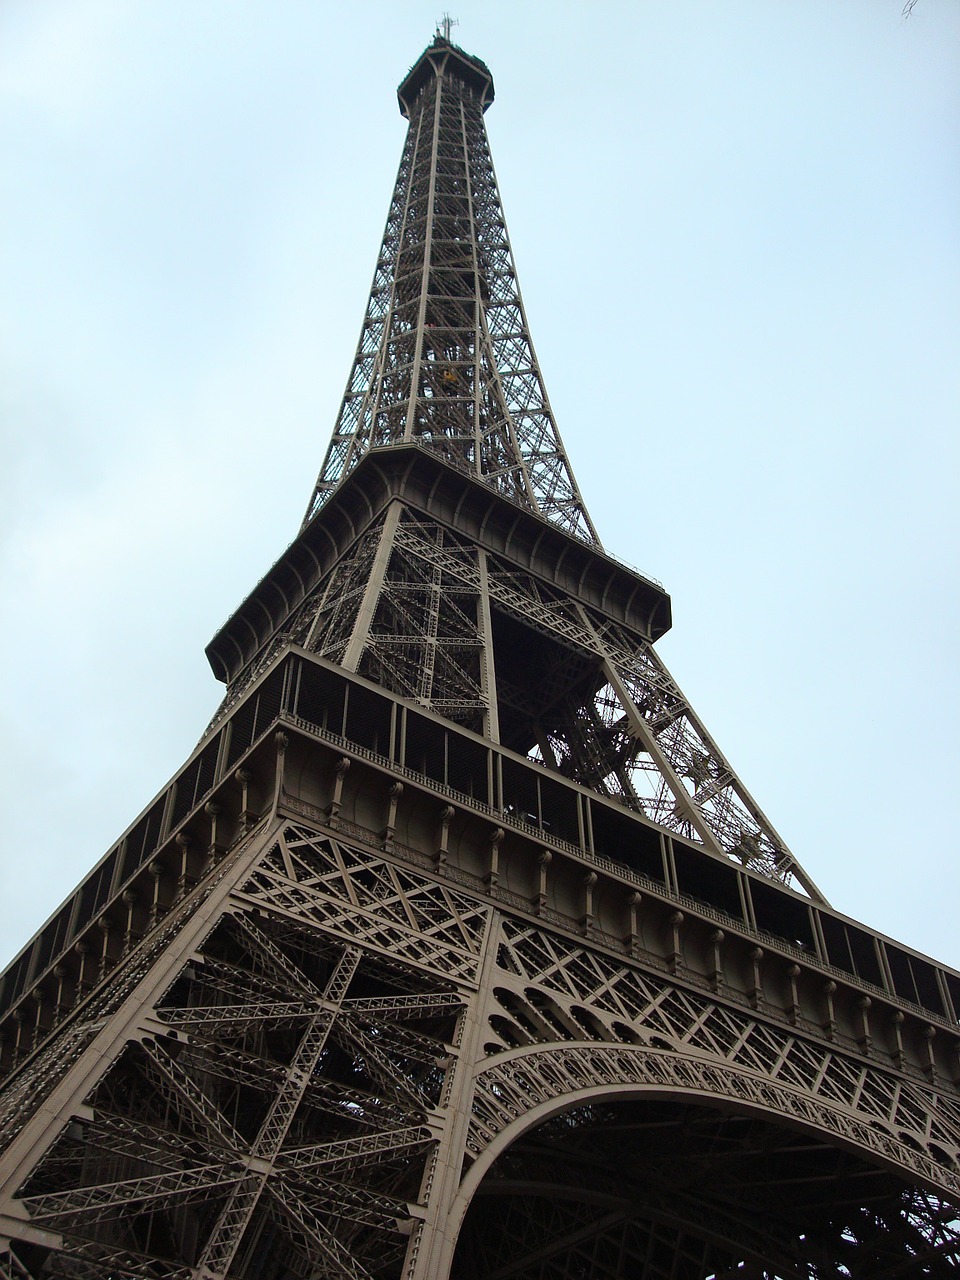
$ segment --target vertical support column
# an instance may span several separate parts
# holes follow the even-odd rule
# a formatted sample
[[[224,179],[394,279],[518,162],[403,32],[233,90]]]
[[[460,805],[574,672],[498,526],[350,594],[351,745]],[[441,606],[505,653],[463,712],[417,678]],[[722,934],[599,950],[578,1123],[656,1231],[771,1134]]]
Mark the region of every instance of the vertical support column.
[[[477,989],[468,996],[455,1041],[456,1056],[446,1080],[439,1110],[443,1123],[434,1156],[429,1159],[421,1188],[420,1202],[427,1206],[422,1223],[415,1223],[402,1274],[402,1280],[436,1280],[449,1276],[460,1220],[454,1209],[461,1178],[467,1131],[471,1122],[475,1072],[483,1061],[482,1045],[486,1032],[486,1019],[497,961],[496,934],[499,928],[498,914],[491,910],[480,952],[483,957],[477,977]]]
[[[675,911],[669,917],[668,922],[670,926],[670,948],[667,958],[667,964],[669,971],[673,974],[677,974],[681,967],[683,958],[680,937],[680,931],[686,917],[679,911]]]
[[[923,1065],[923,1071],[932,1084],[936,1084],[938,1076],[934,1047],[934,1041],[937,1033],[936,1029],[931,1023],[923,1027],[922,1035],[926,1060]]]
[[[472,408],[473,430],[474,470],[478,476],[482,475],[483,466],[482,364],[484,307],[480,291],[481,265],[478,259],[478,232],[474,199],[474,184],[470,170],[470,159],[471,149],[467,133],[465,109],[461,98],[460,107],[460,122],[463,153],[463,177],[471,230],[470,241],[471,262],[474,285],[473,312],[473,403]]]
[[[764,1005],[764,995],[760,971],[761,963],[764,958],[764,953],[761,947],[752,947],[749,953],[752,969],[752,985],[748,992],[748,1000],[754,1009],[761,1010]]]
[[[32,1034],[32,1049],[36,1049],[40,1044],[44,1034],[45,1028],[44,1008],[45,996],[42,988],[38,987],[30,996],[34,1007],[34,1022]]]
[[[799,1002],[798,985],[798,980],[801,974],[800,966],[794,963],[788,967],[787,972],[790,989],[790,1000],[786,1010],[787,1016],[792,1025],[799,1025],[801,1016],[801,1010]]]
[[[137,893],[132,889],[126,889],[122,895],[122,901],[126,909],[126,917],[124,927],[122,946],[122,951],[125,956],[140,939],[135,930],[135,915],[137,903]]]
[[[907,1061],[904,1049],[902,1030],[905,1020],[905,1016],[901,1010],[895,1010],[891,1017],[891,1024],[893,1028],[894,1046],[894,1061],[899,1070],[905,1070]]]
[[[387,821],[383,834],[383,847],[387,852],[393,847],[395,837],[397,812],[400,797],[404,789],[403,783],[399,780],[392,783],[388,789],[389,804]]]
[[[431,150],[430,173],[424,232],[423,256],[417,326],[406,419],[404,431],[404,441],[412,441],[415,437],[416,417],[421,387],[421,370],[423,358],[423,343],[427,320],[427,305],[433,238],[441,107],[444,90],[444,79],[438,75],[436,82],[436,90],[431,137]]]
[[[724,979],[721,952],[725,937],[725,933],[718,928],[711,932],[710,939],[712,950],[712,969],[708,975],[712,990],[718,993],[722,991]]]
[[[177,877],[173,900],[178,901],[189,891],[194,882],[190,874],[190,852],[193,841],[188,831],[179,831],[175,839],[175,844],[179,857],[179,864],[177,868]]]
[[[533,904],[534,911],[537,916],[542,917],[546,914],[548,895],[547,891],[548,885],[548,870],[553,858],[552,850],[543,847],[537,858],[538,874],[538,885]]]
[[[592,936],[595,922],[594,903],[594,890],[598,880],[597,872],[591,870],[582,877],[582,884],[584,892],[584,911],[579,923],[581,933],[588,938]]]
[[[446,865],[448,857],[449,828],[455,813],[455,808],[449,804],[441,808],[437,844],[434,856],[435,868],[438,874],[446,874]]]
[[[638,914],[643,900],[642,895],[639,891],[634,891],[627,896],[628,919],[628,930],[624,940],[624,945],[629,955],[635,958],[639,956],[640,942]]]
[[[240,824],[244,828],[251,827],[256,820],[256,815],[249,807],[250,796],[249,785],[253,778],[252,772],[244,766],[236,770],[234,777],[241,788]]]
[[[333,796],[328,810],[329,824],[332,828],[337,828],[339,815],[342,804],[342,799],[345,776],[350,767],[350,759],[345,756],[339,759],[335,767],[335,776]]]
[[[838,1028],[835,1013],[834,996],[837,990],[837,983],[831,979],[824,983],[823,990],[826,1006],[826,1017],[822,1025],[825,1036],[828,1040],[833,1041],[837,1040]]]
[[[499,856],[500,846],[506,834],[502,828],[498,827],[491,830],[489,840],[489,860],[488,871],[484,878],[484,882],[489,889],[495,888],[499,881]]]
[[[277,751],[276,770],[273,803],[273,810],[275,811],[282,798],[284,790],[284,769],[287,749],[290,741],[288,734],[282,730],[278,730],[274,736],[274,741]]]
[[[54,1026],[58,1025],[67,1008],[65,1001],[65,979],[68,973],[67,967],[62,963],[55,965],[53,972],[56,982],[56,989],[53,1018]]]
[[[481,694],[486,705],[485,720],[485,735],[495,742],[500,743],[496,674],[488,580],[488,569],[486,552],[478,548],[477,553],[480,586],[478,602],[478,622],[483,643],[480,667]]]
[[[872,1047],[872,1039],[869,1020],[869,1011],[872,1005],[872,999],[867,995],[862,995],[857,1000],[857,1005],[860,1015],[861,1026],[857,1041],[861,1051],[868,1055]]]
[[[442,578],[442,570],[436,563],[431,569],[429,586],[424,589],[427,599],[426,611],[427,615],[426,632],[422,639],[420,676],[419,681],[418,698],[424,705],[431,706],[437,667],[437,652],[441,610],[443,605]]]
[[[163,874],[165,869],[162,862],[155,858],[148,865],[148,871],[153,883],[153,888],[149,911],[149,927],[153,929],[162,913],[161,895]]]
[[[13,1011],[11,1016],[15,1029],[14,1041],[12,1048],[12,1061],[15,1065],[20,1061],[23,1053],[22,1041],[23,1033],[23,1015],[22,1011],[19,1007]]]
[[[108,915],[103,915],[97,922],[97,928],[101,936],[100,954],[98,964],[97,982],[102,981],[108,972],[110,964],[111,921]]]
[[[341,664],[347,671],[356,672],[364,649],[368,641],[369,632],[382,589],[393,548],[402,509],[400,501],[393,501],[387,509],[377,548],[351,634]]]
[[[221,811],[221,805],[214,801],[209,801],[204,807],[204,812],[210,821],[210,831],[209,842],[202,868],[202,874],[206,874],[225,850],[218,837],[218,822]]]
[[[77,1001],[83,998],[93,985],[89,973],[89,965],[90,945],[86,938],[82,938],[74,944],[74,952],[78,957],[77,977],[76,981]]]

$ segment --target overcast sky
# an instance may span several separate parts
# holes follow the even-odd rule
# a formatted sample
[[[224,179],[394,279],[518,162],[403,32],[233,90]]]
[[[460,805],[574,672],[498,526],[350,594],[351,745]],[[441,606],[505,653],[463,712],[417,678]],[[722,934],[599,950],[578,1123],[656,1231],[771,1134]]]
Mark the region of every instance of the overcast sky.
[[[454,39],[491,66],[498,96],[486,119],[533,336],[568,454],[605,545],[672,592],[675,629],[658,646],[682,688],[788,845],[839,910],[958,966],[958,407],[960,403],[960,3],[922,0],[904,21],[901,0],[649,0],[604,4],[461,0]],[[7,0],[0,6],[2,519],[0,643],[3,647],[0,962],[13,955],[188,756],[221,696],[202,647],[296,532],[331,431],[353,353],[404,134],[394,89],[442,16],[433,3],[301,0]]]

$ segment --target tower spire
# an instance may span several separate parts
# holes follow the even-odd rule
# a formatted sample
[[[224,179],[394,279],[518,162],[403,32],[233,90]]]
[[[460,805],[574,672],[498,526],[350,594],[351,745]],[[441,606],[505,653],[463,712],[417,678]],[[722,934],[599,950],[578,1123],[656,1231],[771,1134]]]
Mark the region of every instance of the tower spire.
[[[483,62],[450,44],[451,19],[446,14],[440,30],[400,85],[397,99],[409,126],[358,345],[335,429],[304,519],[305,526],[366,451],[400,443],[419,445],[583,541],[600,544],[576,483],[554,419],[527,325],[483,120],[495,94],[492,76]]]

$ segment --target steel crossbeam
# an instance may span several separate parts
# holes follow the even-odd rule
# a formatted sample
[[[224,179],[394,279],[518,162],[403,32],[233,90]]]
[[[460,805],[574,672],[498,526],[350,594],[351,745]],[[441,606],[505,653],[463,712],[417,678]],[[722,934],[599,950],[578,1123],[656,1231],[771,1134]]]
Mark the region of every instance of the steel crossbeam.
[[[367,1017],[360,1017],[352,1011],[343,1010],[344,1019],[349,1022],[355,1033],[362,1037],[376,1036],[388,1039],[392,1049],[402,1056],[429,1066],[435,1066],[445,1055],[445,1048],[429,1036],[421,1034],[411,1028],[392,1023],[388,1025]]]
[[[271,1183],[268,1188],[269,1194],[286,1220],[288,1228],[291,1224],[304,1243],[304,1252],[309,1256],[319,1253],[321,1258],[333,1268],[329,1274],[349,1280],[373,1280],[372,1276],[314,1213],[298,1198],[294,1198],[281,1183]],[[325,1268],[313,1274],[323,1274]]]
[[[308,997],[321,998],[321,993],[291,961],[283,953],[270,937],[243,912],[239,912],[233,917],[240,931],[253,945],[253,953],[259,960],[266,960],[267,964],[286,986],[288,993],[291,988]]]
[[[232,1189],[207,1241],[198,1263],[198,1276],[224,1276],[229,1269],[267,1180],[268,1172],[280,1151],[325,1045],[339,1007],[360,963],[360,952],[351,948],[343,954],[335,966],[322,996],[329,1006],[312,1018],[305,1031],[247,1157],[248,1172]],[[280,971],[295,970],[289,961],[261,931],[244,922],[244,927]]]
[[[83,1255],[62,1252],[48,1256],[43,1274],[60,1277],[64,1280],[104,1280],[105,1274],[124,1280],[191,1280],[193,1273],[190,1267],[177,1265],[127,1249],[107,1246],[100,1241],[85,1239],[83,1243]]]
[[[111,1114],[98,1105],[94,1119],[84,1125],[84,1139],[99,1150],[140,1162],[182,1166],[185,1159],[198,1165],[203,1163],[204,1147],[202,1142],[188,1139],[181,1134],[170,1134],[159,1122],[149,1123],[145,1120],[117,1113]],[[73,1164],[76,1157],[70,1156],[67,1163]]]
[[[347,1171],[401,1152],[432,1140],[431,1131],[422,1125],[413,1125],[300,1148],[289,1148],[283,1151],[283,1167],[293,1170],[326,1168],[328,1172]]]
[[[261,970],[255,972],[252,968],[228,963],[220,959],[203,956],[198,975],[205,986],[214,989],[220,994],[235,996],[248,1003],[253,994],[266,1001],[289,998],[290,980],[286,974],[281,981]],[[313,990],[300,992],[312,996],[316,994]]]
[[[223,1115],[191,1077],[179,1067],[178,1062],[165,1053],[155,1044],[149,1040],[144,1042],[144,1073],[152,1079],[161,1096],[178,1106],[185,1105],[188,1110],[200,1123],[208,1139],[232,1153],[242,1150],[245,1144],[227,1118]]]
[[[299,1020],[316,1014],[319,1001],[276,1001],[270,1002],[254,1001],[241,1005],[199,1005],[186,1008],[168,1006],[161,1011],[159,1015],[163,1021],[182,1029],[211,1030],[218,1026],[224,1027],[261,1024],[267,1022],[286,1022]]]
[[[315,1212],[333,1214],[346,1219],[353,1225],[359,1224],[377,1231],[394,1231],[398,1222],[406,1219],[409,1215],[408,1203],[372,1193],[369,1188],[319,1177],[300,1171],[295,1182],[296,1198]],[[294,1185],[288,1176],[286,1183],[289,1191]]]
[[[367,1071],[374,1080],[379,1082],[383,1088],[401,1099],[413,1110],[426,1110],[431,1101],[419,1088],[417,1082],[410,1080],[370,1036],[360,1032],[345,1021],[338,1024],[338,1035],[342,1042],[348,1042],[361,1057]]]
[[[83,1186],[64,1192],[23,1197],[23,1203],[34,1221],[54,1226],[64,1226],[79,1219],[93,1220],[136,1203],[150,1201],[154,1207],[189,1198],[196,1198],[213,1188],[235,1183],[241,1173],[236,1167],[218,1162],[112,1183]]]
[[[196,1075],[217,1076],[233,1084],[241,1084],[258,1091],[278,1087],[285,1073],[285,1067],[281,1062],[265,1057],[263,1053],[246,1052],[220,1034],[221,1028],[215,1025],[215,1035],[208,1040],[192,1034],[189,1042],[184,1045],[179,1055],[179,1063]],[[229,1028],[232,1034],[238,1034],[237,1028]],[[245,1027],[240,1029],[241,1034],[247,1031]]]

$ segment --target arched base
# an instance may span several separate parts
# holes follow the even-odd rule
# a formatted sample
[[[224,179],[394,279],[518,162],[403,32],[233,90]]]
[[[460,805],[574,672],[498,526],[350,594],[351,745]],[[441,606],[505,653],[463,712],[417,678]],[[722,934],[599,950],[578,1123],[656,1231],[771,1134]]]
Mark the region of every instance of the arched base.
[[[622,1100],[614,1096],[562,1111],[524,1132],[493,1161],[475,1190],[461,1230],[451,1272],[453,1280],[701,1280],[716,1278],[803,1280],[839,1277],[955,1276],[960,1268],[960,1210],[895,1173],[804,1129],[782,1125],[756,1110],[662,1095]]]

